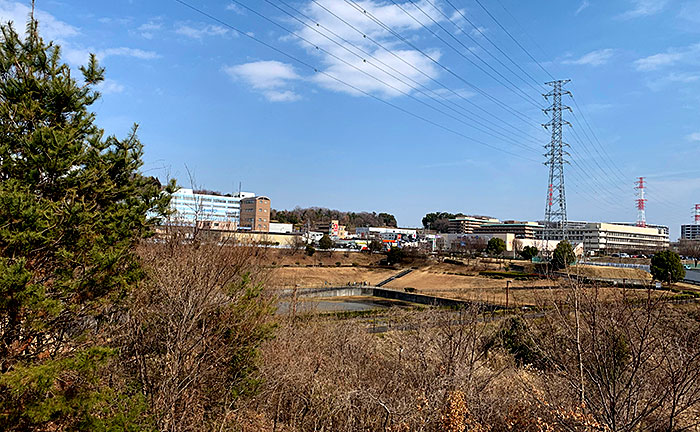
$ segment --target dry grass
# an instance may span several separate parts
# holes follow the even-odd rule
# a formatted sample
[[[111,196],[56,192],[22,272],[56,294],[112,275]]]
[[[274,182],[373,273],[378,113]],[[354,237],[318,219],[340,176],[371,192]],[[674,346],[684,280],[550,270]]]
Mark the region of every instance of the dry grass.
[[[402,289],[409,287],[417,289],[419,293],[463,300],[485,301],[497,304],[506,304],[506,283],[510,280],[509,304],[518,306],[539,304],[543,302],[563,298],[566,292],[566,280],[533,279],[531,280],[499,279],[476,275],[461,267],[464,274],[454,274],[460,270],[460,266],[450,266],[446,264],[439,264],[415,271],[386,285],[387,288]],[[596,289],[601,300],[609,299],[620,293],[623,289],[612,287],[601,287]],[[637,272],[649,275],[645,272],[632,269],[614,269],[600,268],[604,271],[597,274],[606,274],[605,270],[623,270],[622,274],[631,280],[633,276],[642,277]],[[625,294],[630,298],[646,298],[648,294],[646,290],[640,289],[626,289]],[[654,291],[650,294],[655,297],[663,293],[658,291]],[[586,269],[598,270],[598,267],[586,266]],[[593,276],[594,272],[589,272],[588,277]]]
[[[588,277],[597,278],[620,279],[631,279],[652,281],[652,275],[644,270],[628,268],[605,267],[599,266],[577,265],[570,268],[570,273]]]
[[[305,254],[303,250],[294,253],[290,250],[268,248],[263,265],[282,266],[295,266],[318,265],[331,266],[340,261],[341,265],[372,266],[377,264],[381,259],[385,258],[385,254],[371,254],[367,252],[330,252],[317,250],[314,255],[310,257]]]
[[[510,280],[509,304],[516,306],[534,305],[542,302],[561,298],[565,292],[565,280],[532,279],[524,280],[493,278],[479,275],[478,271],[487,269],[496,270],[499,264],[472,261],[471,265],[459,265],[443,263],[436,263],[425,266],[389,283],[384,287],[401,290],[411,287],[424,294],[463,300],[485,301],[497,304],[506,304],[506,282]],[[346,285],[350,283],[363,282],[373,285],[397,273],[399,270],[364,267],[278,267],[270,270],[270,287],[278,288],[295,287],[318,287],[326,285]],[[590,266],[575,266],[572,273],[590,277],[651,280],[650,275],[642,270],[613,268]],[[602,300],[611,298],[623,289],[612,287],[599,287],[598,294]],[[646,298],[648,294],[646,290],[628,289],[625,294],[632,298]],[[651,295],[655,297],[663,293],[654,291]],[[367,256],[370,254],[357,254]]]

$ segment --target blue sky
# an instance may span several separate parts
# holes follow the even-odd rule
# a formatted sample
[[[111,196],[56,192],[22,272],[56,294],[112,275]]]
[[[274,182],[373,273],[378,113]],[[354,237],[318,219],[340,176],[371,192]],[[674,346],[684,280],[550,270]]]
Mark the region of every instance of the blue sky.
[[[217,20],[211,19],[176,1],[36,1],[42,35],[63,45],[64,60],[76,68],[93,51],[107,69],[107,80],[102,86],[103,98],[94,106],[100,125],[112,134],[125,135],[133,123],[140,123],[140,136],[145,146],[145,172],[164,178],[170,176],[189,186],[189,171],[199,186],[226,192],[236,190],[239,180],[245,189],[271,197],[274,207],[319,206],[348,210],[386,211],[396,215],[401,226],[418,226],[424,213],[438,210],[490,215],[505,219],[539,220],[543,217],[547,178],[542,146],[550,139],[540,124],[546,122],[543,83],[553,77],[569,80],[575,100],[564,98],[576,115],[565,114],[574,127],[564,133],[571,146],[571,164],[566,167],[568,212],[571,220],[635,221],[634,177],[648,177],[648,222],[671,225],[672,238],[678,237],[678,224],[691,222],[691,206],[700,200],[700,1],[678,0],[551,1],[485,0],[292,0],[186,1]],[[30,2],[0,1],[0,19],[24,23]],[[228,26],[232,26],[279,50],[266,47]],[[294,36],[254,12],[294,32]]]

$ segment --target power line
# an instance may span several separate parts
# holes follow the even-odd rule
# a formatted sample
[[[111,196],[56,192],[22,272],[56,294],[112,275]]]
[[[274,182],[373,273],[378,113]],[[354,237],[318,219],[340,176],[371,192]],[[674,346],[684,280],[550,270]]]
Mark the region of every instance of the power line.
[[[529,51],[522,45],[520,43],[498,20],[479,0],[474,0],[489,16],[522,50],[527,54],[529,58],[535,62],[553,81],[554,78],[542,65],[535,57],[531,55]]]
[[[475,0],[476,2],[489,16],[525,53],[546,73],[551,77],[552,76],[534,57],[500,22],[479,0]],[[606,170],[601,167],[577,133],[573,125],[572,126],[572,133],[581,147],[591,158],[600,171],[605,174]],[[572,94],[572,99],[573,99],[578,111],[581,112],[583,118],[584,114],[578,105],[576,100]],[[592,177],[603,191],[605,189],[597,180],[596,176],[594,174]],[[624,193],[627,193],[619,184],[615,183],[613,184]],[[499,0],[499,3],[504,10],[512,16],[501,2]],[[586,137],[590,142],[590,140],[582,126],[582,131]],[[591,145],[600,156],[600,154],[591,141]],[[577,118],[575,112],[571,112],[576,120]],[[585,117],[584,120],[592,131]],[[587,178],[588,178],[594,170],[592,169]],[[585,160],[579,156],[579,157],[584,163]],[[571,150],[575,153],[575,148]],[[607,160],[605,160],[606,164],[609,164]]]
[[[370,93],[344,81],[302,60],[297,57],[282,50],[258,38],[249,32],[245,32],[230,24],[190,4],[183,0],[173,0],[176,2],[234,31],[240,35],[244,36],[312,70],[316,73],[321,74],[357,92],[391,107],[403,113],[470,141],[510,155],[518,158],[538,162],[534,160],[524,157],[520,155],[471,137],[449,127],[436,122],[376,96]]]
[[[621,180],[626,178],[625,174],[621,171],[615,161],[610,157],[605,148],[601,143],[590,124],[588,121],[584,111],[577,103],[577,99],[572,97],[572,98],[577,109],[581,114],[584,121],[601,150],[610,161],[615,169],[620,175]]]
[[[384,62],[365,50],[349,41],[321,24],[317,22],[315,27],[307,23],[285,10],[276,5],[269,0],[265,0],[266,2],[297,21],[309,29],[319,34],[339,47],[353,55],[367,64],[374,67],[412,89],[417,91],[432,100],[466,118],[473,121],[474,119],[468,115],[461,112],[441,101],[434,98],[437,97],[474,116],[474,114],[457,104]],[[412,82],[411,84],[379,67],[374,64],[342,44],[319,31],[316,27],[320,28],[321,28],[333,35],[355,49]],[[489,131],[484,131],[481,127],[469,123],[469,126],[483,133],[496,137],[496,134],[518,146],[522,147],[527,150],[537,152],[538,150],[521,143],[489,126],[483,126]],[[307,19],[314,22],[310,17],[287,3],[283,0],[277,0]],[[426,91],[436,96],[434,97],[428,95]],[[540,144],[535,141],[531,141],[536,144]]]
[[[354,0],[343,0],[371,20],[389,32],[407,45],[420,53],[425,57],[438,66],[477,92],[505,110],[517,117],[531,127],[536,122],[527,115],[511,107],[472,84],[461,76],[456,73],[451,69],[445,66],[421,49],[378,19],[372,14],[358,5]]]
[[[525,132],[521,129],[504,120],[500,117],[481,107],[459,92],[452,89],[439,80],[433,77],[411,63],[406,61],[403,57],[398,55],[393,51],[387,48],[385,45],[366,34],[355,26],[320,3],[316,0],[310,0],[329,14],[356,32],[364,39],[368,40],[395,58],[408,66],[432,82],[443,88],[451,94],[467,103],[491,117],[499,121],[502,125],[507,126],[516,132],[521,133],[538,142],[539,139]],[[495,125],[495,123],[476,113],[470,111],[463,107],[463,109],[481,120],[493,125]],[[525,123],[531,126],[533,123]]]
[[[519,97],[539,109],[541,106],[532,98],[510,80],[484,60],[463,43],[450,32],[446,30],[443,26],[427,13],[418,5],[411,0],[408,1],[415,6],[418,10],[469,52],[510,85],[510,87],[502,82],[455,47],[444,39],[437,33],[424,24],[402,6],[394,0],[389,0],[409,17],[449,47],[461,57],[469,62],[495,81],[507,88]]]
[[[312,42],[257,11],[236,0],[231,1],[237,4],[258,16],[308,44],[312,47],[324,53],[365,75],[375,80],[385,86],[411,99],[436,111],[441,114],[449,117],[467,126],[472,127],[485,133],[490,134],[489,132],[485,132],[480,128],[440,109],[426,102],[371,74]],[[512,143],[527,150],[537,151],[509,138]],[[364,59],[336,42],[336,44],[345,49],[352,54],[357,56],[364,64],[368,62]],[[425,93],[419,90],[423,95]],[[279,8],[277,9],[286,12]],[[298,20],[304,24],[301,20]]]
[[[524,74],[529,78],[537,85],[544,89],[540,81],[536,79],[524,69],[505,52],[486,34],[463,13],[461,9],[457,8],[450,0],[443,0],[448,4],[485,39],[504,56]],[[469,34],[459,26],[450,18],[447,18],[465,34]],[[478,46],[488,52],[480,43],[473,38],[470,37]],[[432,2],[432,0],[427,0],[434,8],[436,7]]]

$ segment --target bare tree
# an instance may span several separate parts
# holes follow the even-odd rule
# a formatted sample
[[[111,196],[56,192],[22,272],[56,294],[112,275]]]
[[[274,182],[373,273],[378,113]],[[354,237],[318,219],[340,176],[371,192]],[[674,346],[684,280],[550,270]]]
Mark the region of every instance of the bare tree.
[[[262,274],[257,264],[258,247],[187,241],[172,236],[165,242],[145,244],[140,251],[148,277],[147,282],[134,293],[118,337],[125,367],[131,371],[148,399],[151,413],[156,420],[159,430],[175,431],[198,430],[227,424],[237,401],[256,389],[257,347],[271,334],[268,319],[271,311],[270,304],[262,295]]]
[[[681,240],[679,248],[680,254],[692,258],[694,261],[694,266],[697,267],[700,259],[700,240]]]
[[[577,282],[571,282],[570,294],[565,301],[550,303],[549,311],[539,320],[528,320],[529,328],[533,331],[531,338],[543,360],[544,369],[553,372],[546,381],[551,403],[561,391],[561,380],[570,391],[570,400],[578,400],[579,406],[610,431],[632,431],[679,430],[679,423],[686,427],[697,423],[687,418],[697,406],[700,389],[700,349],[695,344],[689,345],[685,338],[700,330],[698,324],[669,306],[663,297],[655,299],[649,298],[643,303],[629,299],[623,294],[616,298],[602,301],[596,288],[585,288]]]

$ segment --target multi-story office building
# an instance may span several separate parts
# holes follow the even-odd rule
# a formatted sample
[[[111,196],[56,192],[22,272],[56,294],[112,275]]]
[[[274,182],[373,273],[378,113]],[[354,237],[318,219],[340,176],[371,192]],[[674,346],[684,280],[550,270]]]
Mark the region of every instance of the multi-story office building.
[[[240,211],[240,228],[260,232],[269,232],[270,226],[270,219],[271,203],[269,198],[264,196],[256,196],[252,197],[244,198],[241,200]]]
[[[667,249],[670,244],[669,240],[668,227],[658,225],[643,227],[639,227],[632,224],[618,224],[590,222],[570,221],[567,226],[568,241],[573,244],[582,243],[586,252],[602,252],[606,253],[619,252],[650,252]],[[556,236],[551,240],[561,240],[560,236]]]
[[[454,234],[470,234],[474,232],[474,229],[481,227],[482,225],[499,223],[500,220],[488,217],[472,216],[465,216],[463,217],[458,217],[449,220],[449,225],[448,232]]]
[[[415,239],[417,236],[417,229],[408,229],[388,227],[357,227],[355,232],[357,236],[362,239],[380,238],[393,235],[403,239]]]
[[[669,227],[664,225],[652,224],[646,223],[645,227],[649,228],[653,228],[662,230],[667,236],[669,235],[670,231]],[[612,224],[618,225],[633,226],[637,226],[637,222],[616,222]]]
[[[488,223],[472,229],[474,234],[513,234],[518,239],[536,239],[541,237],[542,225],[536,222],[505,221],[502,223]]]
[[[663,228],[641,227],[634,226],[603,223],[590,223],[586,225],[584,237],[584,250],[589,251],[624,252],[632,252],[657,251],[669,248],[669,235]]]
[[[170,204],[172,210],[174,210],[173,219],[174,223],[193,224],[197,222],[226,222],[230,230],[230,223],[238,224],[240,221],[240,203],[243,198],[255,196],[249,192],[242,192],[231,196],[206,194],[197,193],[191,189],[186,189],[182,188],[175,192],[172,196]]]
[[[681,225],[681,240],[700,240],[700,224],[689,224],[685,225]]]

